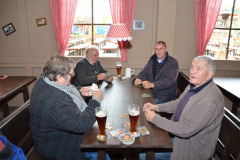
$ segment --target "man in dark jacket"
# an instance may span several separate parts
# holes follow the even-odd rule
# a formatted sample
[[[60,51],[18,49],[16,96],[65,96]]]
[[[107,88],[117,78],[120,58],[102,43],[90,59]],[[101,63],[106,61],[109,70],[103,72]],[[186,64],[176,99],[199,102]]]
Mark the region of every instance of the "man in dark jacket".
[[[34,146],[38,154],[47,159],[68,160],[79,160],[85,159],[84,151],[83,153],[80,146],[84,133],[92,128],[93,124],[96,122],[95,113],[95,108],[99,106],[103,97],[102,91],[100,90],[95,91],[92,96],[92,98],[87,105],[82,97],[83,96],[90,96],[91,87],[76,87],[70,84],[71,77],[75,76],[73,71],[75,65],[74,61],[59,54],[54,54],[47,62],[43,69],[43,73],[36,82],[31,93],[30,104],[30,126],[34,143]]]
[[[104,80],[107,76],[107,81],[112,83],[113,77],[111,77],[109,72],[104,68],[99,60],[99,52],[96,46],[91,46],[86,49],[86,57],[78,61],[74,70],[75,74],[76,74],[74,78],[73,76],[73,83],[76,87],[79,86],[91,86],[93,82],[94,83],[98,84],[100,80]]]
[[[155,45],[155,55],[151,56],[147,64],[141,72],[137,75],[133,81],[134,85],[141,85],[145,88],[150,88],[156,104],[164,103],[176,99],[177,78],[178,76],[179,70],[178,63],[176,59],[168,55],[166,43],[162,41],[158,41]]]

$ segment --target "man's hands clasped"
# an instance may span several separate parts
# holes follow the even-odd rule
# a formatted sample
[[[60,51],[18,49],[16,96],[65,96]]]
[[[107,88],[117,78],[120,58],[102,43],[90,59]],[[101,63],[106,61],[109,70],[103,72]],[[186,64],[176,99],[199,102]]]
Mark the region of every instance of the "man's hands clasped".
[[[152,120],[156,114],[154,111],[157,111],[158,106],[156,105],[154,105],[150,103],[146,103],[146,105],[145,103],[143,109],[146,119],[148,120],[146,121],[152,122]]]
[[[140,81],[142,80],[137,78],[134,83],[134,85],[138,85],[142,84],[144,88],[154,88],[154,84],[148,81]]]

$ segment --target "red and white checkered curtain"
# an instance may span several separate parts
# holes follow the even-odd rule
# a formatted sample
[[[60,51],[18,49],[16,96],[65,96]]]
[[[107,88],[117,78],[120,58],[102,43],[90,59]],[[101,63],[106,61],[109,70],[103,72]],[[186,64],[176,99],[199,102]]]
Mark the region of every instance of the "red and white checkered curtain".
[[[131,34],[133,20],[135,7],[135,0],[109,0],[109,1],[111,12],[112,17],[113,21],[114,24],[121,23],[125,23],[130,34]],[[127,50],[128,42],[130,41],[118,41],[119,48],[121,53],[121,61],[127,61]]]
[[[52,19],[55,35],[59,52],[62,55],[64,55],[67,44],[68,43],[72,28],[76,9],[78,0],[49,0],[50,4]]]
[[[197,56],[201,56],[203,55],[206,48],[208,42],[210,38],[215,27],[216,22],[218,17],[219,11],[221,6],[222,0],[196,0],[194,1],[195,17],[195,28],[196,40],[197,52]]]

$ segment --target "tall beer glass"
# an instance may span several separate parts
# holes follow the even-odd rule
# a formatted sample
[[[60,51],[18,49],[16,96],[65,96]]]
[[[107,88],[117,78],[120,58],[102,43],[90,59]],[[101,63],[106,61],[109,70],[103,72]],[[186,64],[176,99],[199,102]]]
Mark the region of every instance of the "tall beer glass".
[[[117,76],[121,76],[121,74],[122,62],[116,62]]]
[[[128,106],[128,110],[130,122],[130,133],[135,134],[137,133],[137,128],[136,130],[138,118],[140,113],[140,106],[137,104],[131,104]]]
[[[100,107],[96,107],[95,110],[95,114],[96,118],[99,128],[99,132],[98,137],[97,135],[98,140],[105,140],[109,137],[108,136],[105,132],[105,128],[107,116],[107,108]]]

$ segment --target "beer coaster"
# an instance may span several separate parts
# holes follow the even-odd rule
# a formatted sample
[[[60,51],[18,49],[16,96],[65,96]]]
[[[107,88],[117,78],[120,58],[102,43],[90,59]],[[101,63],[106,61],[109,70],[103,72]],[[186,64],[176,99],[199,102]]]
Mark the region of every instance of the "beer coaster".
[[[98,134],[97,139],[100,141],[105,141],[110,138],[109,134],[107,132],[106,135],[104,137],[100,137]]]
[[[140,133],[138,131],[134,133],[128,132],[131,134],[135,137],[139,137],[140,135]]]
[[[142,97],[151,97],[151,95],[149,94],[142,94]]]
[[[130,128],[130,123],[131,122],[125,122],[124,126]],[[129,125],[127,125],[128,123]]]

